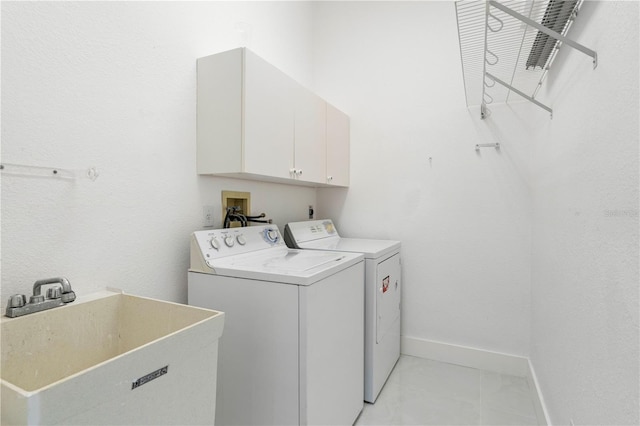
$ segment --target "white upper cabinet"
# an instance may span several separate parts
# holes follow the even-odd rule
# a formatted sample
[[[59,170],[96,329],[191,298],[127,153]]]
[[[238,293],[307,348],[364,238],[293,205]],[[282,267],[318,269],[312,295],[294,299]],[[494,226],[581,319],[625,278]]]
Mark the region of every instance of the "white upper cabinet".
[[[349,160],[348,117],[331,107],[322,99],[299,84],[276,68],[245,48],[241,48],[197,59],[197,173],[314,186],[348,186]],[[329,110],[332,115],[343,115],[338,119],[329,117]],[[328,146],[331,150],[338,149],[339,153],[329,153]],[[346,139],[344,132],[346,118]]]
[[[327,104],[326,115],[326,182],[331,185],[349,187],[350,142],[350,125],[349,118],[346,114],[329,104]]]
[[[294,146],[294,122],[295,116],[292,106],[295,84],[289,77],[251,52],[245,49],[244,88],[244,148],[244,167],[241,171],[255,174],[288,179],[293,164]]]
[[[197,96],[197,169],[199,174],[215,174],[239,177],[243,174],[289,179],[289,171],[293,164],[294,124],[294,112],[292,108],[294,85],[290,78],[246,49],[237,49],[199,59],[197,65],[198,79]]]
[[[296,91],[295,102],[295,133],[294,156],[294,172],[297,180],[314,183],[325,183],[326,175],[326,101],[300,85]]]

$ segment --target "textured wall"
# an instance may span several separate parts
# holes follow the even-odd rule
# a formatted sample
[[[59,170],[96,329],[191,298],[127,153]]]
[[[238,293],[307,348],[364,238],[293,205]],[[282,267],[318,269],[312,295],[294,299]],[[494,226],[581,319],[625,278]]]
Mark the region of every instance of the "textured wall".
[[[554,108],[554,118],[538,120],[539,127],[531,137],[534,146],[533,181],[532,338],[531,359],[541,384],[553,424],[568,424],[572,418],[574,424],[639,424],[639,342],[638,295],[640,279],[638,272],[639,250],[639,87],[639,13],[638,2],[585,2],[571,34],[576,40],[598,52],[598,67],[593,71],[590,58],[569,48],[562,49],[541,99],[548,99]]]
[[[216,222],[220,224],[220,190],[251,191],[253,211],[265,211],[279,224],[306,218],[307,206],[315,202],[315,189],[199,176],[195,173],[196,61],[198,57],[233,48],[243,43],[302,83],[311,84],[311,8],[307,3],[181,2],[2,2],[2,162],[79,169],[95,165],[102,173],[95,183],[82,178],[74,182],[2,175],[2,308],[11,293],[28,293],[35,279],[65,275],[79,294],[112,285],[132,293],[185,302],[190,233],[203,225],[202,205],[216,205]],[[235,29],[238,22],[249,23],[250,33],[245,38]]]
[[[527,178],[530,147],[519,138],[503,135],[489,123],[480,120],[478,109],[466,109],[461,71],[454,2],[321,2],[315,8],[315,86],[321,95],[344,106],[351,119],[351,186],[348,190],[324,189],[318,191],[318,214],[333,218],[342,234],[348,236],[402,239],[404,284],[402,330],[404,336],[440,341],[526,356],[529,342],[530,224],[531,204]],[[501,142],[503,148],[498,152],[488,148],[476,154],[475,143]]]

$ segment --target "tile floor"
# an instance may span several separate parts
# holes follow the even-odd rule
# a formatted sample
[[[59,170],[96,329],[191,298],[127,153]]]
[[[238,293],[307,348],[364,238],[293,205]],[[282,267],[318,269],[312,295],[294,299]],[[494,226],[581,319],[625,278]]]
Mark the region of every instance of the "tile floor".
[[[402,355],[375,403],[366,404],[355,425],[538,425],[530,387],[526,378],[501,374],[414,357]]]

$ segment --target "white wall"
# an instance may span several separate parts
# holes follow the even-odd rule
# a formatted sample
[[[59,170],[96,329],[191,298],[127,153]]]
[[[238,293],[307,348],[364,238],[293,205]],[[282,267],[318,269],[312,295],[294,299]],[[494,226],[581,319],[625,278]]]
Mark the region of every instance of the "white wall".
[[[402,240],[404,282],[402,332],[405,336],[451,343],[517,355],[527,355],[529,351],[531,212],[527,159],[530,148],[519,138],[505,138],[480,119],[478,109],[467,110],[463,89],[454,2],[320,2],[315,9],[315,86],[320,95],[342,107],[351,116],[351,187],[347,190],[318,190],[318,217],[332,217],[342,235]],[[474,144],[498,141],[504,147],[498,152],[491,149],[476,153]]]
[[[279,225],[306,218],[308,204],[315,204],[315,190],[274,184],[196,176],[195,162],[196,58],[244,44],[307,86],[311,84],[311,8],[309,3],[179,2],[2,2],[2,162],[76,169],[96,166],[101,173],[95,183],[83,178],[73,182],[2,175],[2,310],[10,293],[30,293],[34,280],[54,276],[66,276],[79,295],[107,286],[121,287],[128,292],[185,303],[190,233],[203,225],[202,205],[215,205],[216,223],[220,225],[221,190],[251,191],[253,212],[265,211]],[[244,39],[235,27],[239,21],[250,25],[250,33]]]
[[[541,96],[554,106],[554,120],[536,120],[540,128],[530,136],[535,147],[532,185],[533,205],[532,310],[532,340],[531,359],[541,384],[553,424],[568,424],[572,418],[575,424],[639,424],[639,282],[639,103],[639,2],[585,2],[571,33],[573,38],[598,52],[598,67],[593,71],[590,57],[567,48],[562,50]]]

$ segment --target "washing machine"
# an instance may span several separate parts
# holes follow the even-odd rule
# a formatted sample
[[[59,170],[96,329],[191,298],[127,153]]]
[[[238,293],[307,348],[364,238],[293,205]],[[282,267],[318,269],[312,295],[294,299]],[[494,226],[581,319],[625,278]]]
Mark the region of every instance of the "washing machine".
[[[376,399],[399,358],[400,352],[401,283],[401,245],[400,241],[386,240],[344,238],[340,236],[331,219],[289,223],[285,226],[284,235],[287,246],[300,249],[327,250],[348,253],[362,253],[365,257],[365,355],[364,400],[373,404]]]
[[[197,231],[191,235],[191,256],[188,277],[188,303],[195,306],[218,309],[225,312],[225,330],[219,342],[219,353],[216,425],[352,425],[363,408],[364,291],[362,287],[364,276],[364,257],[360,253],[327,252],[291,249],[287,247],[276,225],[265,225],[239,228]]]

